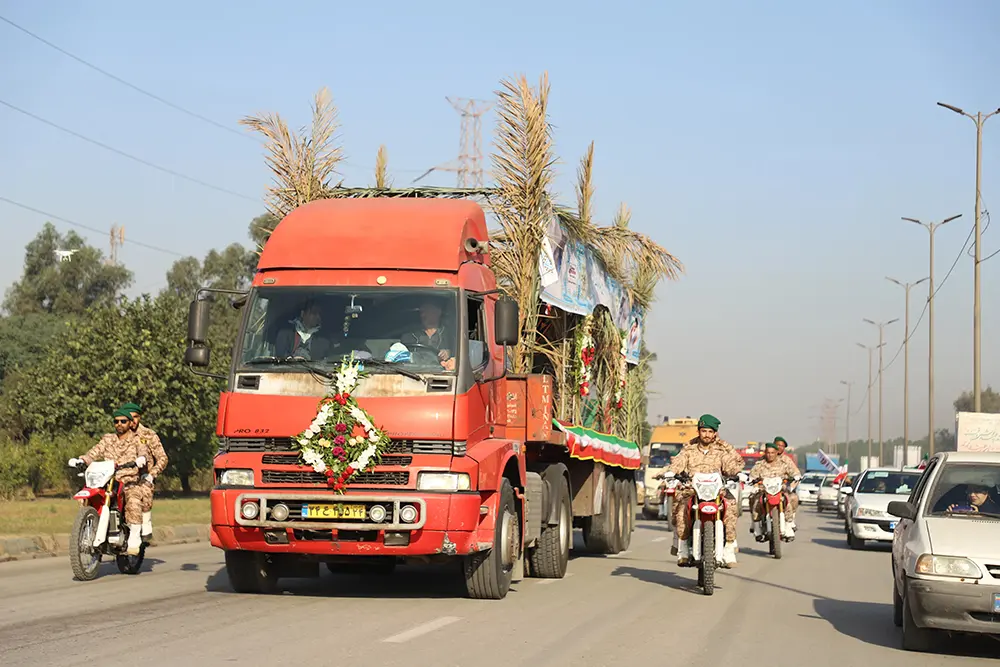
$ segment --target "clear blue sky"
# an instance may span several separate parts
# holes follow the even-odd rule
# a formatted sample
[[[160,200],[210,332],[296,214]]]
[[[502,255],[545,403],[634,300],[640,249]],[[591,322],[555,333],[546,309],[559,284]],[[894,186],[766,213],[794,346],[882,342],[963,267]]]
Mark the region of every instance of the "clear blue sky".
[[[866,354],[855,342],[874,343],[877,331],[860,320],[903,316],[903,293],[883,276],[915,281],[927,273],[927,234],[899,216],[935,219],[964,214],[937,234],[939,283],[958,253],[974,218],[974,123],[934,106],[939,99],[972,111],[998,108],[1000,4],[984,0],[956,3],[916,1],[652,3],[515,2],[481,5],[472,2],[378,3],[381,18],[358,3],[292,2],[192,3],[30,3],[4,0],[0,14],[133,83],[233,128],[248,112],[279,111],[296,125],[306,122],[311,95],[329,85],[342,114],[346,184],[369,185],[377,147],[386,143],[397,185],[458,153],[459,120],[444,96],[490,97],[504,75],[550,73],[559,168],[558,188],[570,201],[576,163],[590,140],[596,140],[597,213],[607,221],[621,200],[633,208],[635,228],[651,235],[686,263],[683,279],[663,287],[648,323],[648,343],[659,354],[650,413],[676,416],[711,411],[723,420],[722,434],[734,442],[783,434],[795,444],[819,436],[818,408],[825,397],[844,397],[840,380],[855,380],[853,435],[865,433]],[[169,176],[102,150],[0,106],[0,195],[97,228],[124,223],[129,238],[188,255],[246,239],[246,225],[264,206]],[[0,22],[0,99],[130,153],[256,199],[269,179],[256,143],[190,118],[98,74]],[[965,256],[939,294],[937,314],[937,422],[951,425],[951,400],[972,383],[972,260]],[[9,285],[20,273],[23,249],[46,219],[0,202],[0,285]],[[983,380],[1000,385],[998,257],[983,264]],[[926,319],[911,341],[911,434],[926,433]],[[127,244],[122,258],[136,272],[136,291],[157,291],[173,256]],[[985,125],[983,203],[1000,207],[1000,123],[999,118]],[[902,434],[902,358],[885,374],[885,436]],[[887,330],[888,362],[903,339],[901,322]],[[1000,248],[1000,230],[984,234],[984,254]],[[914,322],[926,297],[921,286],[912,295]],[[106,247],[106,234],[85,234],[94,243]]]

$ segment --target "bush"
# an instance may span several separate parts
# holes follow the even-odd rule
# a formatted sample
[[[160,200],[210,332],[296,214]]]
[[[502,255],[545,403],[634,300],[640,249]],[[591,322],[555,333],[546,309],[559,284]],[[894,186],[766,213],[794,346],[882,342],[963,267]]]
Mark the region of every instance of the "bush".
[[[72,434],[56,440],[34,436],[26,443],[20,443],[8,441],[0,442],[0,498],[8,499],[20,496],[36,496],[45,492],[67,493],[79,489],[81,485],[77,472],[66,465],[70,458],[82,456],[95,443],[94,439],[82,434]]]

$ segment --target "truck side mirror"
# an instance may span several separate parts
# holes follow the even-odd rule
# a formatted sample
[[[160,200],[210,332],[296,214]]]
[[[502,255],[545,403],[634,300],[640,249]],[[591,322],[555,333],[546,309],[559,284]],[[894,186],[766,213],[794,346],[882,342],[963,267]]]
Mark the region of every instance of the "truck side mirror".
[[[517,302],[508,298],[502,298],[497,301],[495,309],[495,337],[497,344],[508,346],[516,345],[519,339],[519,311]]]
[[[189,308],[188,329],[188,346],[184,356],[184,362],[193,367],[205,368],[209,365],[210,355],[210,350],[207,345],[208,333],[210,318],[209,311],[210,305],[208,301],[196,300],[192,301]]]

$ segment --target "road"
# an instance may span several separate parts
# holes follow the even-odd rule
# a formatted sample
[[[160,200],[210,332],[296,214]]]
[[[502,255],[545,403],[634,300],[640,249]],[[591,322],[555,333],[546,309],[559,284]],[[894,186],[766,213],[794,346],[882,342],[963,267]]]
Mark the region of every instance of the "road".
[[[695,667],[740,664],[807,667],[973,665],[996,664],[1000,644],[989,640],[957,640],[945,649],[952,655],[919,655],[899,650],[900,633],[892,624],[888,549],[849,551],[839,521],[804,508],[799,517],[800,534],[780,562],[771,558],[750,538],[745,517],[740,524],[741,553],[739,567],[721,574],[715,597],[704,597],[695,586],[695,570],[677,568],[669,556],[670,536],[658,522],[639,522],[630,550],[615,557],[574,556],[565,580],[524,580],[502,601],[472,601],[454,595],[454,570],[402,567],[392,576],[350,577],[325,573],[320,580],[282,580],[282,596],[241,596],[230,591],[220,552],[204,544],[150,549],[145,572],[128,578],[107,564],[100,578],[90,583],[73,582],[66,558],[0,564],[0,665],[42,667],[110,662],[143,665],[329,665],[344,662],[364,666],[502,666],[560,667],[682,664]]]

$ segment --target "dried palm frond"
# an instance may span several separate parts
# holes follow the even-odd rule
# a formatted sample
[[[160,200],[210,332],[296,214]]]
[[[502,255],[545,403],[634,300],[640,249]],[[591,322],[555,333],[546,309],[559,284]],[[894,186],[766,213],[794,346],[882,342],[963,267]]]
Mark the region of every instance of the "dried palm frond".
[[[520,308],[522,337],[513,354],[513,365],[516,373],[530,369],[538,319],[538,299],[540,290],[538,271],[539,251],[553,213],[549,190],[553,180],[553,145],[547,111],[549,88],[547,74],[543,74],[537,88],[532,88],[523,75],[513,80],[507,79],[501,82],[502,89],[498,91],[496,149],[492,156],[494,178],[497,184],[497,197],[493,209],[501,228],[497,237],[492,261],[498,275],[507,285],[506,292],[516,300]]]
[[[322,88],[315,96],[312,111],[312,121],[310,133],[306,136],[304,127],[298,136],[290,132],[286,123],[278,114],[267,114],[245,117],[238,122],[265,137],[265,147],[268,153],[266,161],[272,172],[274,184],[268,188],[267,206],[270,212],[280,219],[293,209],[311,201],[326,197],[330,187],[329,182],[342,158],[342,149],[334,143],[338,126],[337,111],[328,88]]]
[[[381,145],[378,150],[376,157],[375,172],[375,187],[378,189],[387,189],[391,187],[391,182],[388,176],[387,165],[387,151],[385,145]]]

